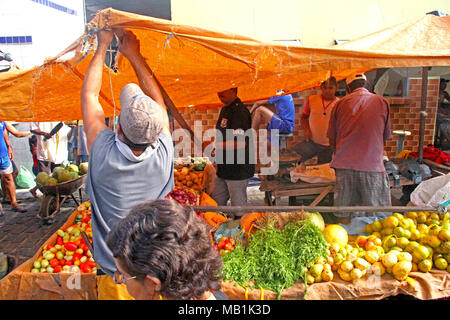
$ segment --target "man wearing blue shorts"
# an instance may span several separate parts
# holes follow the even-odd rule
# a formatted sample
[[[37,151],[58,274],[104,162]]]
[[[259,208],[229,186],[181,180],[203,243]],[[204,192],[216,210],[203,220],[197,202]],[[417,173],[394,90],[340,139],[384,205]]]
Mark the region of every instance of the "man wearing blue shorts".
[[[250,112],[252,115],[252,127],[254,130],[258,130],[263,127],[270,131],[272,129],[278,129],[280,134],[289,134],[293,132],[295,123],[295,111],[293,97],[290,95],[275,96],[267,100],[262,100],[255,102]],[[269,104],[274,104],[277,111],[277,114],[264,105]]]

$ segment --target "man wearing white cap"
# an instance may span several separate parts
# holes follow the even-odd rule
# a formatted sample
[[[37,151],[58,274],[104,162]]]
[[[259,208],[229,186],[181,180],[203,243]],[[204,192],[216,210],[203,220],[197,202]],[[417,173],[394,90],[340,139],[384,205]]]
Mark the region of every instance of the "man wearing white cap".
[[[117,133],[112,132],[106,125],[104,112],[98,100],[102,82],[102,75],[106,52],[114,34],[110,31],[100,31],[97,35],[98,48],[86,72],[81,94],[81,100],[84,126],[87,138],[87,143],[90,156],[88,176],[86,184],[91,203],[92,217],[94,259],[107,276],[105,282],[113,283],[112,278],[117,271],[112,254],[105,241],[106,236],[115,222],[125,217],[133,206],[146,201],[163,198],[174,188],[173,173],[173,148],[167,111],[161,92],[149,68],[141,54],[139,42],[132,32],[114,29],[119,41],[119,50],[129,61],[135,70],[140,86],[130,83],[123,87],[120,96],[121,111],[118,118]],[[101,296],[99,291],[99,299],[129,297],[125,293],[114,296]]]
[[[328,133],[330,144],[335,153],[331,165],[336,170],[336,181],[335,206],[391,206],[389,179],[384,166],[383,155],[385,141],[391,139],[389,103],[382,97],[370,92],[364,87],[368,78],[363,74],[359,73],[346,79],[347,84],[350,94],[344,97],[338,101],[332,112],[329,124]],[[350,213],[335,213],[345,225],[350,223]],[[357,213],[352,216],[382,216],[382,213]]]

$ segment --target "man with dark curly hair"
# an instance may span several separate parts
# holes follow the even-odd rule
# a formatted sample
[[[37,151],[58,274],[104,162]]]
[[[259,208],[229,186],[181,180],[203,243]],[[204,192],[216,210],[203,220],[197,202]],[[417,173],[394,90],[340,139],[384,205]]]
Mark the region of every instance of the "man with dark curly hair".
[[[117,269],[113,278],[115,283],[126,283],[128,293],[136,299],[145,300],[165,299],[180,300],[205,300],[226,299],[225,295],[220,291],[222,260],[217,251],[213,248],[209,232],[206,225],[195,215],[192,209],[184,207],[172,200],[156,200],[143,203],[134,207],[125,218],[116,223],[107,237],[106,242],[113,254]]]

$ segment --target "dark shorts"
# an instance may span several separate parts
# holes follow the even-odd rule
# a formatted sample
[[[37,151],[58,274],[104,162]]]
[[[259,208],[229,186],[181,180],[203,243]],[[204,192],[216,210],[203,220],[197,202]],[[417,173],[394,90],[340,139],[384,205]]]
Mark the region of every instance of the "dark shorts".
[[[280,134],[288,134],[292,133],[294,128],[293,127],[288,121],[281,119],[278,115],[274,114],[271,119],[267,127],[267,130],[276,129],[278,129]]]
[[[302,163],[316,156],[318,157],[318,164],[322,164],[331,162],[333,152],[330,146],[321,145],[314,142],[310,140],[311,141],[304,141],[293,146],[292,150],[301,156],[300,162]]]
[[[33,165],[32,170],[33,173],[36,177],[37,175],[40,171],[39,172],[39,167],[38,166],[34,166]]]

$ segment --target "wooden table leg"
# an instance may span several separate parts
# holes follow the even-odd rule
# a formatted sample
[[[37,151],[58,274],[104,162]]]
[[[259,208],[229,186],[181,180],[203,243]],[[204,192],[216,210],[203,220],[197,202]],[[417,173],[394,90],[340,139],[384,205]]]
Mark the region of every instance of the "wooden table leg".
[[[318,196],[310,205],[311,206],[315,206],[322,201],[329,192],[333,190],[334,186],[329,186],[325,188]]]

